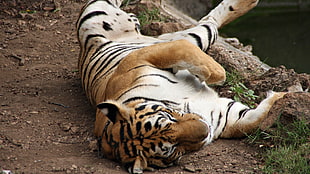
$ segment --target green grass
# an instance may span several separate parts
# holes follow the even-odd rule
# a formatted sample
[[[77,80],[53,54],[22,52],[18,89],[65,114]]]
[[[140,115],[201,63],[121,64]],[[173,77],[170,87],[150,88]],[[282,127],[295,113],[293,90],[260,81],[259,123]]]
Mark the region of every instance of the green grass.
[[[272,128],[270,128],[266,131],[259,129],[253,133],[248,136],[247,140],[249,143],[257,145],[263,149],[262,157],[264,162],[264,166],[261,169],[262,172],[268,174],[290,174],[292,173],[297,174],[301,174],[310,173],[310,128],[309,124],[305,121],[301,120],[297,120],[291,123],[284,125],[281,121],[280,123],[280,116]],[[243,77],[236,72],[227,72],[227,77],[226,84],[229,88],[234,94],[234,100],[239,101],[248,105],[251,107],[255,105],[255,100],[258,98],[251,89],[249,89],[244,85],[244,81]]]
[[[139,19],[141,27],[142,26],[144,26],[151,23],[152,22],[157,22],[166,21],[167,18],[163,16],[160,14],[160,10],[157,8],[151,8],[153,9],[148,9],[142,10],[142,11],[138,13],[137,18]]]
[[[131,5],[129,4],[136,2],[133,0],[124,0],[121,5],[121,7],[125,7],[129,5]]]
[[[278,120],[276,123],[276,128],[268,132],[260,130],[258,130],[253,134],[248,136],[248,142],[257,144],[261,147],[264,147],[265,151],[262,156],[264,161],[264,165],[261,172],[268,174],[281,173],[288,174],[292,173],[296,174],[300,174],[309,173],[310,169],[310,164],[309,166],[310,158],[310,128],[306,121],[299,120],[287,125],[281,124]]]
[[[227,72],[226,74],[227,80],[226,78],[226,83],[229,87],[230,90],[235,94],[234,96],[234,100],[245,104],[252,108],[255,106],[255,101],[258,97],[259,96],[255,95],[253,90],[249,89],[245,86],[243,81],[244,81],[243,77],[242,77],[236,72]]]
[[[291,174],[305,174],[310,172],[310,168],[309,161],[306,156],[308,156],[309,158],[310,150],[309,142],[308,144],[303,144],[299,146],[295,147],[288,145],[290,146],[282,146],[276,147],[270,150],[268,150],[265,156],[265,165],[262,170],[264,173],[268,174],[281,173],[286,174],[284,173]]]

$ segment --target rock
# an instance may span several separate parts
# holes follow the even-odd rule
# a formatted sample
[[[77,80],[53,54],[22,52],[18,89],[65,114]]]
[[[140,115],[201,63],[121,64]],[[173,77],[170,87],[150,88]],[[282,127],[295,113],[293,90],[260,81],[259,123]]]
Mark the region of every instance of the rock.
[[[67,132],[68,131],[69,131],[72,125],[71,123],[60,123],[59,125],[62,130]]]
[[[185,165],[183,169],[186,171],[190,172],[195,173],[196,170],[194,166],[192,165],[188,165],[190,164],[186,165]]]
[[[247,47],[249,48],[244,47],[236,41],[238,48],[226,42],[224,38],[220,37],[219,37],[217,41],[214,45],[213,44],[207,52],[207,54],[208,54],[212,57],[219,63],[228,71],[233,72],[231,71],[236,71],[242,76],[246,78],[253,76],[253,72],[255,72],[255,75],[261,75],[270,69],[270,66],[267,65],[261,62],[258,57],[254,56],[250,50],[250,46]]]
[[[279,120],[278,120],[281,124],[286,125],[293,122],[297,120],[302,120],[306,122],[306,124],[310,124],[310,112],[309,108],[310,104],[310,93],[303,92],[300,92],[296,93],[289,93],[285,95],[282,99],[280,99],[274,104],[267,117],[262,123],[260,128],[264,130],[268,129],[271,125],[272,126],[275,121],[279,118]]]
[[[308,74],[299,74],[295,72],[295,71],[291,69],[287,69],[283,66],[272,68],[271,68],[266,72],[260,76],[253,77],[252,79],[249,79],[249,81],[246,85],[251,89],[255,91],[255,93],[265,92],[271,90],[279,92],[282,91],[287,91],[292,90],[298,88],[303,91],[308,91],[310,87],[310,75]]]
[[[78,133],[78,132],[80,128],[76,126],[72,126],[71,128],[70,126],[70,133],[73,134]]]
[[[163,23],[165,22],[153,22],[151,23],[146,25],[141,28],[141,32],[146,35],[153,36],[157,36],[165,33],[169,33],[174,32],[185,29],[186,27],[183,25],[179,23],[171,22]]]
[[[38,24],[35,24],[34,27],[39,30],[45,30],[47,28],[43,26]]]
[[[34,15],[30,13],[21,13],[20,11],[20,14],[19,12],[17,17],[27,20],[29,20],[34,19]]]
[[[89,142],[88,148],[89,150],[95,152],[93,151],[97,151],[98,147],[97,140],[93,140]]]
[[[77,166],[73,164],[71,167],[74,171],[75,170],[78,168]]]

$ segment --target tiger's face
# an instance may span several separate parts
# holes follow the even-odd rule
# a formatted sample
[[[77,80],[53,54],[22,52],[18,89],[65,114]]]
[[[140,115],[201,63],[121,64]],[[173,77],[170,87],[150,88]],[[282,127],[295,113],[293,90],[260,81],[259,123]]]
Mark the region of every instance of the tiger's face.
[[[183,113],[155,104],[139,104],[132,107],[126,105],[126,106],[111,102],[109,103],[105,102],[98,105],[98,109],[106,116],[109,118],[106,122],[102,132],[102,142],[101,140],[102,153],[107,157],[119,161],[129,168],[130,173],[142,173],[143,170],[154,167],[167,167],[172,165],[177,162],[180,157],[186,153],[198,150],[205,144],[205,139],[209,133],[209,128],[199,115]],[[101,124],[96,121],[96,124]]]

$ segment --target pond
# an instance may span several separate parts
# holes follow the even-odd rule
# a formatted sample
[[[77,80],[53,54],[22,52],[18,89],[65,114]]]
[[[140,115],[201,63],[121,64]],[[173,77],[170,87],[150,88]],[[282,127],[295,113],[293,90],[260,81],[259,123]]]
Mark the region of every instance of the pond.
[[[259,10],[253,10],[244,16],[241,17],[232,23],[224,27],[220,31],[220,35],[227,37],[236,37],[245,45],[249,44],[253,46],[253,54],[259,57],[264,62],[271,66],[276,66],[283,65],[294,70],[299,73],[310,73],[310,58],[309,54],[310,50],[310,19],[309,21],[310,11],[271,11]]]

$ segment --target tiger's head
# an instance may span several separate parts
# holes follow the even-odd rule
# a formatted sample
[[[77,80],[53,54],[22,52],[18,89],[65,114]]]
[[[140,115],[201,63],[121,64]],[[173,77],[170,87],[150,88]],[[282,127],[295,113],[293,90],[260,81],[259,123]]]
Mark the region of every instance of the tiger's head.
[[[105,157],[116,160],[120,162],[127,167],[130,173],[143,173],[143,170],[151,169],[154,167],[160,168],[170,166],[176,163],[180,157],[186,153],[199,150],[205,144],[205,140],[210,131],[208,126],[199,115],[180,112],[155,103],[151,104],[137,103],[125,105],[112,101],[99,103],[98,108],[95,129],[101,125],[101,139],[99,145]],[[99,111],[102,118],[108,119],[98,119]]]

